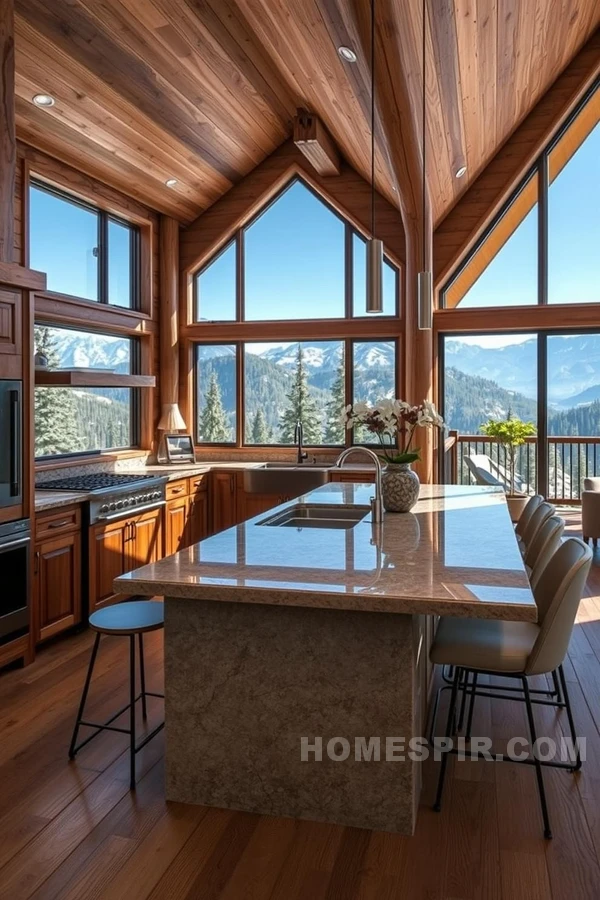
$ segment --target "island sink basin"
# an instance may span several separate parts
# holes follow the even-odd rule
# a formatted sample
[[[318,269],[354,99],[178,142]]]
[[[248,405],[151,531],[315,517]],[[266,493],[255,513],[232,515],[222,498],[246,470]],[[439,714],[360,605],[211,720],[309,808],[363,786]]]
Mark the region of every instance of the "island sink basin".
[[[258,524],[262,526],[308,528],[337,529],[350,529],[365,518],[371,511],[369,506],[350,506],[297,504],[279,513],[268,518]]]
[[[329,473],[327,468],[317,467],[311,465],[301,466],[274,464],[267,464],[267,466],[244,471],[244,489],[247,493],[270,494],[276,494],[291,499],[299,496],[329,482]]]

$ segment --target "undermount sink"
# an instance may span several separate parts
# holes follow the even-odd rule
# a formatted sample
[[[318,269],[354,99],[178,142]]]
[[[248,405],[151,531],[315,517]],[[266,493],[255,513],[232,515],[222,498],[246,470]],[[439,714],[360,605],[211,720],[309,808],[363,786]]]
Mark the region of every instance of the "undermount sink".
[[[328,469],[309,465],[303,466],[286,464],[268,463],[264,467],[244,470],[244,490],[248,493],[271,494],[293,498],[328,483],[329,477]]]
[[[340,529],[350,529],[365,518],[371,510],[369,506],[349,506],[296,504],[291,507],[258,523],[260,526],[309,528]]]

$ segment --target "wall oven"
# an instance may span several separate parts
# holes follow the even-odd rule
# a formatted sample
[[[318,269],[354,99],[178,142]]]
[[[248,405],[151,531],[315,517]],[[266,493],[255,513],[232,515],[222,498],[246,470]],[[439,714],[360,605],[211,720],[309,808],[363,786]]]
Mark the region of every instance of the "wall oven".
[[[0,380],[0,508],[21,505],[23,498],[22,478],[23,470],[23,455],[22,430],[23,426],[22,405],[22,382],[18,381]]]
[[[0,526],[0,644],[25,634],[29,626],[29,608],[31,533],[29,520],[25,519],[8,523]]]

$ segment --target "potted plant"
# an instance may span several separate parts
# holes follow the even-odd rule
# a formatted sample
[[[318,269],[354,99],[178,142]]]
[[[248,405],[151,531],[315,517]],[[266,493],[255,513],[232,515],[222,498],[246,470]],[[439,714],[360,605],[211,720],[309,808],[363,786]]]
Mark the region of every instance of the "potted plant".
[[[506,419],[500,420],[491,419],[479,427],[480,431],[485,435],[496,440],[506,448],[509,478],[509,489],[506,493],[507,503],[512,521],[517,522],[529,498],[527,494],[517,489],[516,472],[517,448],[525,444],[528,437],[535,436],[537,432],[535,425],[531,422],[526,422],[512,415],[509,410]]]
[[[373,406],[361,401],[346,407],[343,418],[347,430],[362,427],[377,438],[382,451],[382,462],[386,463],[382,475],[382,497],[385,510],[392,512],[409,512],[417,502],[420,484],[418,476],[410,467],[412,463],[420,459],[420,451],[412,445],[418,427],[443,428],[443,419],[437,412],[433,403],[426,400],[419,405],[412,405],[402,400],[385,398]]]

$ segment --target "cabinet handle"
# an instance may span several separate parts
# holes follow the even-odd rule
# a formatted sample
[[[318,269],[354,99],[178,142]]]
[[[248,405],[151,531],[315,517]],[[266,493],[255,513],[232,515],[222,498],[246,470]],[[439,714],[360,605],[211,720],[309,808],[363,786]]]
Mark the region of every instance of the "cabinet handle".
[[[48,528],[51,529],[55,529],[68,526],[70,523],[71,525],[71,520],[64,520],[60,522],[52,522],[48,524]]]
[[[183,492],[185,488],[181,487],[177,487],[179,488],[172,488],[171,491],[172,494],[178,494]]]
[[[39,572],[39,570],[40,552],[38,551],[35,552],[34,561],[34,573],[36,576]]]

